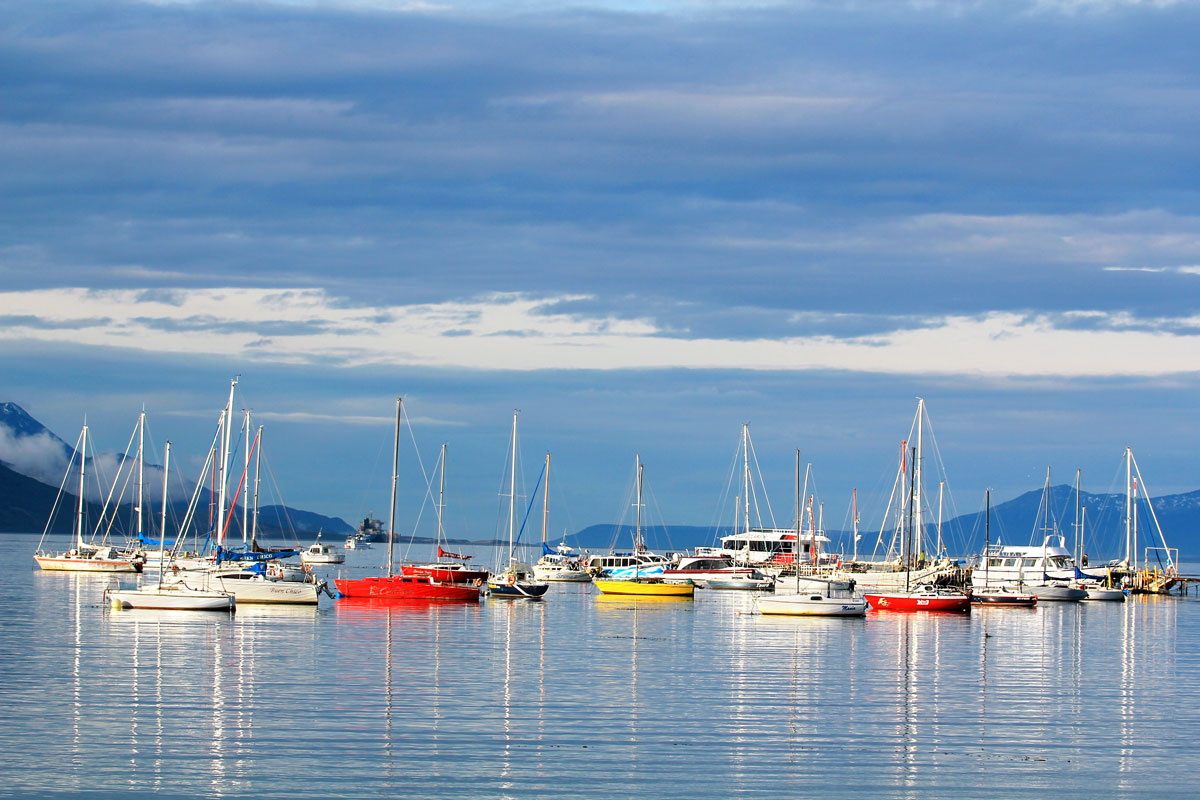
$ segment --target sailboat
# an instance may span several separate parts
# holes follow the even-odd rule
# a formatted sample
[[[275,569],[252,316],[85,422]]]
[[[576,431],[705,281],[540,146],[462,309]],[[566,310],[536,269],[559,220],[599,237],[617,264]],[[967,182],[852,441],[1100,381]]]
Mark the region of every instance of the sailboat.
[[[547,546],[548,523],[548,508],[550,469],[550,453],[546,452],[545,479],[543,488],[542,547],[543,555],[534,566],[535,577],[540,581],[557,582],[590,582],[593,578],[580,562],[576,551],[565,543],[565,530],[563,540],[553,551]]]
[[[335,584],[341,597],[358,598],[414,599],[436,601],[456,601],[479,602],[480,589],[478,583],[466,584],[438,580],[430,576],[393,575],[393,557],[397,476],[398,470],[400,429],[402,410],[402,398],[397,398],[391,490],[391,501],[387,540],[386,575],[354,579],[346,578],[335,579]]]
[[[759,613],[767,615],[809,616],[865,616],[868,605],[865,599],[853,596],[850,592],[833,596],[833,584],[828,580],[823,583],[824,592],[811,590],[809,581],[814,579],[810,576],[802,579],[798,568],[795,574],[795,591],[791,594],[777,595],[773,597],[760,596],[756,598]],[[801,525],[800,502],[799,449],[796,453],[796,541],[799,542]],[[812,521],[811,500],[809,501],[809,513],[813,559],[814,563],[818,561],[816,526]]]
[[[127,554],[108,544],[93,544],[84,540],[84,513],[86,502],[85,488],[86,474],[86,451],[88,439],[88,427],[86,423],[82,428],[79,440],[70,460],[56,499],[33,558],[38,567],[43,570],[102,573],[140,573],[143,568],[143,559],[138,555]],[[79,487],[77,511],[73,527],[75,546],[64,552],[53,553],[42,550],[42,545],[51,527],[68,478],[75,462],[76,454],[79,458]]]
[[[972,602],[983,605],[1030,607],[1036,606],[1038,598],[1036,594],[1025,592],[1004,583],[991,584],[989,580],[991,560],[1002,561],[1002,559],[992,557],[990,553],[990,488],[985,491],[985,546],[982,558],[983,573],[982,584],[979,584],[979,571],[977,567],[973,575],[974,588],[972,594]]]
[[[903,551],[903,561],[905,581],[904,588],[864,591],[864,597],[871,607],[878,610],[909,611],[933,611],[970,612],[971,605],[969,593],[955,589],[943,588],[927,583],[915,584],[912,579],[915,542],[919,525],[913,526],[914,506],[918,501],[913,500],[919,491],[917,476],[919,469],[918,447],[913,447],[911,452],[912,466],[909,488],[908,521]]]
[[[538,580],[532,567],[528,564],[517,560],[515,556],[515,531],[517,444],[517,427],[518,411],[514,410],[513,417],[511,451],[509,507],[509,532],[508,565],[501,573],[490,577],[487,582],[489,596],[500,598],[541,598],[549,588],[549,583]]]
[[[407,576],[428,577],[445,582],[470,583],[481,582],[487,579],[489,573],[486,568],[475,569],[469,568],[465,562],[471,559],[470,555],[459,554],[447,551],[442,546],[444,535],[443,518],[447,446],[444,442],[441,447],[440,460],[440,483],[437,513],[436,562],[423,564],[401,564],[401,573]]]
[[[661,577],[643,577],[638,573],[635,561],[635,572],[631,579],[603,578],[599,577],[593,580],[600,593],[607,594],[680,597],[694,597],[695,585],[689,580],[678,582],[664,582]],[[644,467],[638,454],[636,458],[635,467],[637,498],[636,505],[637,511],[634,538],[634,552],[639,552],[643,546],[642,537],[642,499]]]

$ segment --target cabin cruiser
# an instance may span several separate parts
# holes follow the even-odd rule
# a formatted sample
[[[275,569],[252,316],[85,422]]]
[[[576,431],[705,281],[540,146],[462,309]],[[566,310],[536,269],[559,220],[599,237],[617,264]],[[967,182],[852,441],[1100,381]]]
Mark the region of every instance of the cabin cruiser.
[[[592,577],[580,561],[578,555],[574,549],[562,542],[552,551],[544,547],[544,554],[532,568],[538,581],[570,582],[590,582]]]
[[[656,554],[642,547],[635,552],[592,555],[587,561],[587,569],[593,576],[602,575],[615,578],[631,578],[637,576],[659,576],[674,563],[670,557]]]
[[[320,541],[320,533],[318,533],[317,541],[301,552],[301,561],[306,564],[339,564],[345,562],[345,555],[337,549],[334,545],[324,544]]]
[[[993,584],[1024,587],[1036,594],[1040,600],[1061,600],[1072,601],[1085,599],[1087,591],[1077,585],[1081,580],[1098,586],[1107,577],[1108,567],[1094,568],[1089,571],[1079,568],[1065,542],[1065,537],[1056,534],[1046,536],[1041,545],[1019,546],[1000,544],[990,545],[973,571],[972,582],[975,587],[982,587]]]

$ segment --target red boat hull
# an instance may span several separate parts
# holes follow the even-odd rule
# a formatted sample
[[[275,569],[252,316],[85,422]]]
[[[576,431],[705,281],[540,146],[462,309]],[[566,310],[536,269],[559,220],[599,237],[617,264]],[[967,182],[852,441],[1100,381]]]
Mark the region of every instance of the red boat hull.
[[[472,584],[441,582],[425,577],[399,575],[390,577],[372,577],[357,579],[339,579],[334,582],[341,596],[353,598],[451,600],[478,602],[480,595],[480,587]]]
[[[864,597],[872,608],[877,610],[904,611],[969,612],[971,607],[970,596],[964,594],[942,595],[927,593],[898,593],[864,593]]]
[[[429,577],[436,581],[448,583],[473,583],[477,581],[485,581],[489,575],[489,571],[485,569],[469,569],[464,566],[455,564],[405,564],[400,567],[403,575],[413,577]]]

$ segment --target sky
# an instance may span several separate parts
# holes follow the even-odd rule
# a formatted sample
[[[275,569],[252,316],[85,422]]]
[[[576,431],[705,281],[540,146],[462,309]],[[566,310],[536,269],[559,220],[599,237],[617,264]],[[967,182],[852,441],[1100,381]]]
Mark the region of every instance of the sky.
[[[70,443],[86,416],[99,447],[121,451],[143,406],[158,449],[169,438],[183,469],[200,469],[231,379],[265,431],[264,452],[285,503],[347,519],[387,512],[395,396],[402,395],[413,427],[401,457],[399,527],[430,522],[424,478],[448,443],[447,527],[453,535],[487,539],[498,528],[512,410],[520,409],[521,473],[532,488],[546,451],[552,452],[551,529],[556,532],[626,518],[635,454],[642,457],[657,519],[677,525],[731,522],[730,465],[747,422],[778,524],[791,525],[795,449],[812,469],[829,528],[843,525],[856,487],[864,526],[881,519],[918,398],[924,396],[955,510],[976,512],[988,487],[1001,499],[1082,473],[1088,491],[1121,490],[1121,452],[1132,446],[1153,494],[1196,489],[1200,360],[1200,154],[1200,2],[1008,2],[382,2],[6,2],[0,21],[0,399],[18,403]]]

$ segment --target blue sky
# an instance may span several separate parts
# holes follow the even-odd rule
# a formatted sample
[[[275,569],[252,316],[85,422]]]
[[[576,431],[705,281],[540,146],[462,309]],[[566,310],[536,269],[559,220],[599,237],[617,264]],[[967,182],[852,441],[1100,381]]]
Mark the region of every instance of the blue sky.
[[[843,518],[852,487],[861,488],[864,521],[881,514],[899,440],[907,434],[917,395],[926,397],[959,511],[976,511],[987,485],[1003,498],[1040,484],[1047,463],[1066,481],[1079,466],[1091,491],[1111,489],[1123,446],[1133,446],[1156,493],[1197,488],[1195,402],[1200,366],[1200,134],[1196,2],[649,3],[55,3],[8,2],[0,27],[0,398],[16,401],[70,440],[87,413],[101,444],[120,449],[143,402],[155,432],[200,459],[230,376],[241,373],[245,400],[267,425],[268,449],[285,501],[347,518],[385,506],[392,397],[405,394],[426,463],[449,442],[458,534],[492,534],[511,410],[519,406],[530,482],[542,452],[555,452],[558,528],[618,518],[638,451],[666,521],[704,525],[728,515],[718,507],[741,422],[749,422],[779,521],[787,524],[794,447],[813,463],[831,527]],[[414,517],[419,486],[401,504]]]

